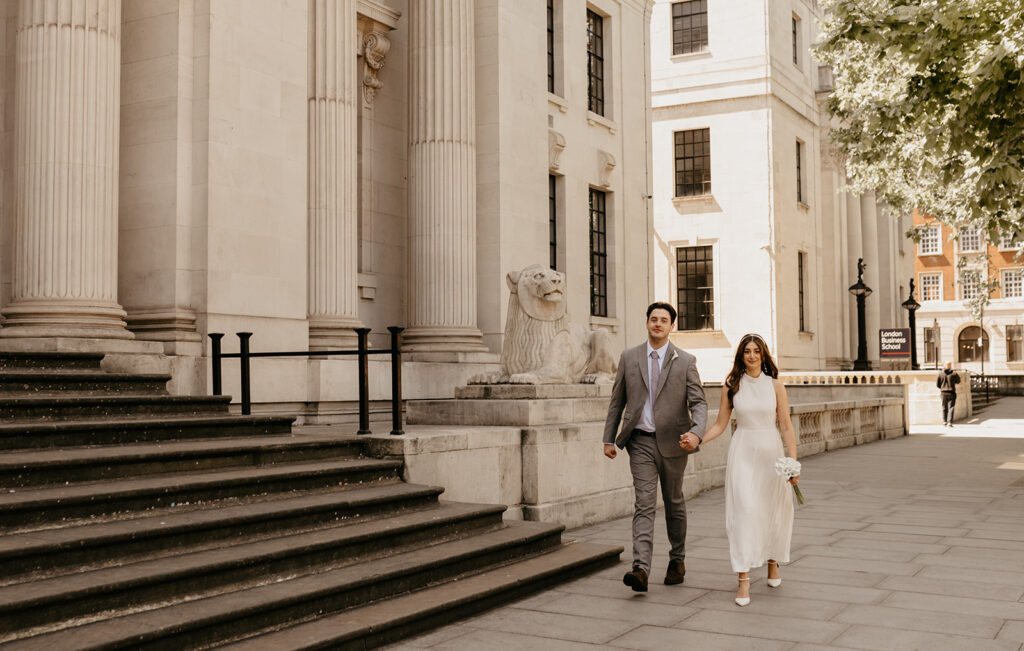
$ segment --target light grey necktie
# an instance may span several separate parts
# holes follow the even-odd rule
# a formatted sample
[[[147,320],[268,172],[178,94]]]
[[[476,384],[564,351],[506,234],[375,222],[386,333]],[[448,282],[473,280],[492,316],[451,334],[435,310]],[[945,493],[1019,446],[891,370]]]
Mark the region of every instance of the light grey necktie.
[[[650,383],[649,385],[651,406],[653,410],[657,388],[660,379],[661,369],[660,359],[658,354],[655,350],[650,353],[651,361]]]

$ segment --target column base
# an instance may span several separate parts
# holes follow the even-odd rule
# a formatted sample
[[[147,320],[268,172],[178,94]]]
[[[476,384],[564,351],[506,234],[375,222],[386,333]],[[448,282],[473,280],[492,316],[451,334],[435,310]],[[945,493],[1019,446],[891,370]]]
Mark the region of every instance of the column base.
[[[171,342],[202,342],[202,337],[197,331],[196,325],[197,315],[193,310],[172,306],[167,307],[137,310],[130,308],[126,319],[129,330],[134,333],[136,339]]]
[[[445,327],[418,326],[409,328],[402,333],[402,352],[453,352],[486,353],[491,351],[483,344],[483,335],[476,327]]]
[[[309,349],[317,350],[355,349],[357,345],[357,336],[354,329],[364,327],[358,319],[346,318],[320,318],[310,317],[309,324]]]
[[[135,339],[134,335],[127,329],[125,319],[126,313],[117,303],[88,300],[64,299],[15,299],[1,311],[5,319],[0,330],[0,338],[41,338],[54,337],[100,339]]]

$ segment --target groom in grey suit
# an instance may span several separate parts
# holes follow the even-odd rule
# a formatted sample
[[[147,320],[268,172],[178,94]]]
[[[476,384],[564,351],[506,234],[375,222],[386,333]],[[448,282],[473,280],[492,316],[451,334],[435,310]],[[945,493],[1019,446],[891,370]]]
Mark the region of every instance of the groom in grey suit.
[[[633,519],[633,569],[623,577],[623,582],[635,591],[646,593],[653,549],[653,536],[658,484],[660,480],[666,518],[668,538],[671,544],[670,561],[664,582],[671,585],[684,582],[686,515],[682,488],[683,476],[689,454],[696,452],[706,427],[707,405],[694,357],[667,341],[676,319],[676,310],[668,303],[654,302],[647,309],[648,342],[622,352],[613,388],[603,438],[605,456],[615,459],[618,447],[628,451],[635,495],[635,509]]]

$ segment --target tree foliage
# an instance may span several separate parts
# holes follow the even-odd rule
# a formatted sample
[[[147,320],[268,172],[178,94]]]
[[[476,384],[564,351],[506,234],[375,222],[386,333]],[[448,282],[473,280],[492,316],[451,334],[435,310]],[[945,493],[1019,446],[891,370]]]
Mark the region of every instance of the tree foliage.
[[[832,66],[836,86],[827,106],[838,124],[832,135],[845,160],[851,188],[857,191],[875,189],[882,200],[901,210],[919,209],[957,228],[980,227],[994,243],[1001,234],[1021,233],[1024,218],[1024,0],[823,0],[825,17],[816,50],[819,59]]]

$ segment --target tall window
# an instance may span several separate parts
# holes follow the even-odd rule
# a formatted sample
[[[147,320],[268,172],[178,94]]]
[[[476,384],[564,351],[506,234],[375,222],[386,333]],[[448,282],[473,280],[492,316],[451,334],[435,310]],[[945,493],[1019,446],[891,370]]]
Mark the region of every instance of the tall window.
[[[548,92],[555,93],[555,73],[554,36],[554,0],[547,0],[547,76]]]
[[[806,203],[804,196],[803,181],[803,168],[804,146],[805,144],[798,140],[796,142],[796,178],[797,182],[796,186],[798,203]]]
[[[962,252],[980,252],[982,249],[982,239],[980,229],[974,228],[969,229],[964,229],[961,233],[959,241],[959,250]]]
[[[603,18],[588,8],[587,13],[587,61],[588,83],[588,110],[601,115],[605,114],[604,89],[604,77]]]
[[[958,361],[963,362],[974,362],[981,361],[983,357],[986,361],[990,358],[988,354],[989,340],[988,335],[977,326],[969,326],[963,329],[958,338]]]
[[[711,193],[710,140],[710,128],[674,132],[675,176],[675,196],[679,197],[707,195]]]
[[[941,225],[935,224],[920,230],[921,236],[918,246],[918,255],[934,255],[941,254]]]
[[[557,226],[557,182],[556,175],[549,175],[549,265],[551,269],[557,269],[557,246],[558,242],[557,235],[558,231]]]
[[[978,279],[974,273],[962,273],[960,277],[960,300],[970,300],[979,295],[980,291]]]
[[[1019,362],[1024,361],[1024,325],[1006,325],[1007,362]]]
[[[676,248],[677,268],[677,305],[679,330],[705,330],[714,328],[713,253],[711,246],[696,246]]]
[[[920,295],[922,301],[937,301],[942,300],[942,294],[941,290],[942,276],[942,272],[936,272],[932,273],[923,273],[919,275],[920,285]]]
[[[672,4],[672,19],[673,55],[702,52],[708,50],[707,0],[687,0],[682,2],[676,2]]]
[[[1011,233],[1001,235],[999,248],[1003,250],[1013,250],[1021,248],[1021,242],[1019,238],[1015,237],[1015,234]]]
[[[1024,298],[1024,269],[1018,268],[1016,269],[1005,269],[1001,271],[1001,280],[1000,284],[1001,292],[1003,298]]]
[[[940,358],[940,329],[937,327],[925,327],[923,332],[924,338],[924,359],[925,363],[937,364]]]
[[[792,18],[792,57],[793,63],[799,67],[799,41],[800,19],[794,15]]]
[[[798,252],[798,298],[799,320],[799,330],[807,333],[805,313],[805,281],[806,253],[802,252]]]
[[[589,196],[590,230],[591,315],[604,317],[608,316],[607,301],[608,294],[607,287],[607,232],[606,193],[598,190],[591,189]]]

